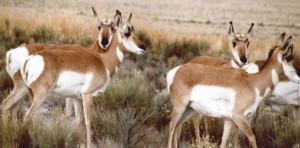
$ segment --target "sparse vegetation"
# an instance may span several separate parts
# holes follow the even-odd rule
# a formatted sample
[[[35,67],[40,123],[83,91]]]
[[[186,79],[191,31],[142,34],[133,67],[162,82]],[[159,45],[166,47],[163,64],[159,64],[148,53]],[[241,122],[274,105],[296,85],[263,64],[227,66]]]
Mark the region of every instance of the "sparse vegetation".
[[[94,99],[94,117],[92,122],[93,142],[97,147],[165,147],[167,142],[170,117],[172,108],[166,88],[165,75],[168,70],[186,62],[198,55],[208,55],[228,59],[230,55],[227,39],[224,33],[226,28],[221,30],[224,36],[200,32],[195,26],[201,25],[215,27],[219,24],[214,18],[200,18],[197,13],[197,18],[177,19],[178,24],[189,24],[196,25],[189,28],[180,27],[185,33],[175,31],[172,27],[162,30],[158,27],[150,27],[153,23],[145,22],[137,19],[136,33],[150,51],[141,57],[130,55],[130,63],[123,66],[113,79],[105,93]],[[15,48],[23,43],[64,43],[79,44],[84,47],[89,47],[95,39],[97,34],[95,25],[96,21],[90,21],[92,14],[89,9],[82,8],[74,10],[79,16],[48,16],[49,10],[42,10],[46,12],[32,16],[24,15],[24,19],[17,15],[13,17],[8,12],[8,7],[0,15],[0,57],[4,58],[4,53],[11,48]],[[12,124],[4,125],[0,122],[0,147],[80,147],[85,141],[84,126],[75,129],[73,118],[67,119],[62,116],[62,108],[58,107],[63,100],[50,104],[49,114],[38,118],[30,125],[22,126],[21,121],[17,127]],[[258,147],[292,147],[300,142],[300,127],[296,127],[292,120],[290,110],[285,117],[271,112],[269,107],[261,106],[254,129]],[[268,26],[269,22],[262,20],[256,25],[264,30],[254,31],[261,33],[260,38],[256,36],[250,46],[250,58],[259,59],[266,57],[267,49],[271,47],[275,37],[280,32],[273,32],[275,26],[277,30],[286,31],[279,25]],[[211,139],[201,141],[201,147],[217,147],[221,141],[223,126],[223,120],[214,119],[211,131]],[[180,145],[184,147],[197,147],[193,130],[192,121],[188,121],[183,127]],[[0,101],[7,97],[13,85],[11,80],[2,67],[0,78]],[[241,133],[239,143],[241,147],[249,147],[247,140]],[[154,23],[162,21],[174,23],[176,19],[165,19],[155,16]],[[299,34],[299,26],[292,22],[289,29],[295,31],[290,33]],[[201,124],[200,132],[204,138],[204,125]],[[295,39],[295,50],[299,47],[299,39]],[[48,2],[38,2],[46,8]],[[28,5],[22,2],[28,8],[34,7],[35,4]],[[225,16],[220,22],[229,22]],[[17,9],[15,14],[22,14],[21,10]],[[7,0],[2,4],[9,5]],[[59,6],[66,9],[70,6]],[[19,114],[21,120],[24,113]],[[119,4],[121,12],[123,6]],[[114,13],[110,10],[106,13]],[[222,23],[224,27],[228,23]],[[126,70],[125,66],[130,67]],[[269,29],[266,27],[274,27]]]

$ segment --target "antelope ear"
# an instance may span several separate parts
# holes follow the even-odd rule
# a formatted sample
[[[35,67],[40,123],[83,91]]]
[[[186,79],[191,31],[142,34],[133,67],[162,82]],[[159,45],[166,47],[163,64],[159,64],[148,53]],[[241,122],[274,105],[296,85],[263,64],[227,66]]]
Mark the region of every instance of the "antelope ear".
[[[286,48],[285,52],[291,54],[293,54],[293,44],[291,44]]]
[[[282,46],[284,44],[285,32],[283,32],[279,37],[277,42],[276,45],[277,46]]]
[[[284,51],[284,53],[287,53],[288,51],[291,47],[289,47],[293,45],[290,45],[291,39],[292,41],[292,36],[289,36],[288,38],[284,43],[282,47],[282,51]],[[292,48],[293,48],[293,47],[292,46]]]
[[[120,27],[119,26],[122,22],[121,12],[118,10],[116,10],[116,13],[114,17],[114,24],[116,27]]]
[[[229,22],[228,34],[227,32],[229,40],[232,41],[235,37],[235,35],[232,21]]]
[[[98,20],[99,23],[101,21],[100,17],[94,8],[93,6],[92,9],[94,15]]]
[[[291,44],[289,50],[290,54],[293,54],[294,49],[293,48],[293,44]]]
[[[251,40],[253,36],[254,24],[255,23],[251,23],[251,25],[249,29],[246,34],[246,38],[250,41]]]
[[[132,17],[132,14],[131,12],[127,21],[127,22],[129,25]]]

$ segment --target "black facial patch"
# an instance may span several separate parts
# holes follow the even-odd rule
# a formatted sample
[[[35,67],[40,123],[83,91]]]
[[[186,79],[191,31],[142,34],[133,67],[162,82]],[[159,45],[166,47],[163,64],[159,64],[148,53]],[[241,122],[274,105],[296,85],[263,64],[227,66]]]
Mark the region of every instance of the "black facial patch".
[[[125,36],[128,38],[131,34],[131,32],[129,31],[125,33]]]
[[[292,60],[293,60],[293,55],[290,55],[286,57],[286,61],[289,62]]]
[[[237,44],[236,41],[233,41],[232,44],[233,44],[233,48],[235,48],[236,44]]]
[[[124,33],[127,39],[131,34],[131,30],[130,27],[127,27],[127,31]]]
[[[101,27],[102,26],[98,26],[98,30],[100,31]]]

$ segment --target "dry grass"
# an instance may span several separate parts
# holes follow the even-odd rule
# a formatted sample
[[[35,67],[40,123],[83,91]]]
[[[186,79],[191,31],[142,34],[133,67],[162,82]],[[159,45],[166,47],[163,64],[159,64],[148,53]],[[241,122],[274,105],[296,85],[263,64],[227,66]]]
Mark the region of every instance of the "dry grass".
[[[185,62],[190,58],[198,53],[212,55],[227,58],[229,53],[229,43],[226,34],[228,21],[233,20],[236,31],[245,32],[249,27],[251,22],[256,23],[254,37],[250,45],[250,57],[252,61],[258,59],[265,59],[269,50],[275,42],[278,35],[282,32],[295,35],[293,41],[297,54],[299,55],[300,41],[299,37],[300,31],[300,6],[298,0],[290,0],[286,1],[276,0],[268,0],[264,1],[256,0],[237,1],[231,0],[228,1],[218,0],[207,1],[203,0],[185,0],[161,1],[157,0],[141,2],[137,0],[118,1],[120,0],[100,1],[60,0],[45,1],[47,0],[1,0],[0,5],[0,32],[3,31],[4,36],[14,36],[15,28],[22,30],[27,34],[34,32],[36,28],[43,25],[53,30],[53,37],[64,43],[74,42],[77,43],[82,42],[87,45],[97,36],[97,19],[92,15],[91,6],[95,7],[103,18],[113,18],[116,9],[120,9],[123,13],[123,21],[125,21],[130,12],[133,12],[133,23],[138,33],[144,33],[145,40],[149,38],[152,50],[156,50],[158,53],[148,53],[145,64],[149,67],[151,64],[155,67],[162,67],[162,63],[174,66]],[[136,145],[154,147],[165,146],[168,134],[168,125],[171,107],[167,97],[157,105],[150,104],[152,100],[148,100],[150,105],[142,108],[137,107],[140,102],[146,93],[137,95],[138,92],[133,91],[125,91],[121,84],[116,83],[110,87],[116,87],[105,93],[115,92],[104,101],[99,101],[98,105],[104,107],[94,109],[105,109],[111,107],[117,108],[123,105],[124,100],[111,103],[111,98],[122,98],[122,96],[130,95],[131,92],[136,95],[127,97],[130,99],[140,97],[131,103],[136,103],[132,110],[137,109],[151,109],[155,108],[158,111],[151,117],[151,121],[147,121],[143,126],[135,127],[135,130],[142,130],[135,133],[148,133],[139,143],[135,143]],[[103,119],[102,125],[98,124],[94,126],[96,140],[94,140],[99,147],[121,147],[128,138],[120,137],[116,137],[121,135],[118,131],[130,131],[119,124],[122,117],[136,120],[143,120],[141,115],[136,118],[131,117],[137,112],[126,112],[116,108],[114,112],[101,112],[103,116],[108,115],[114,116],[114,118]],[[32,130],[30,134],[34,141],[31,143],[38,145],[52,143],[56,146],[53,141],[47,141],[51,136],[56,143],[58,139],[65,143],[72,142],[75,144],[68,147],[77,146],[76,140],[82,141],[82,137],[75,134],[71,139],[64,139],[69,134],[67,121],[54,118],[51,122],[50,128],[40,127]],[[183,133],[184,142],[180,145],[187,147],[195,147],[191,124],[186,124]],[[162,57],[168,59],[160,60],[160,54],[164,48],[160,47],[161,42],[163,47],[164,45],[179,51],[181,55],[169,57]],[[16,146],[13,140],[22,133],[21,129],[14,129],[13,135],[6,135],[8,142],[1,140],[1,142],[14,147]],[[210,46],[210,51],[199,47],[199,50],[191,53],[182,51],[187,49],[175,49],[178,47],[196,48],[202,42]],[[282,128],[275,131],[271,128],[267,129],[261,129],[272,131],[273,133],[283,135],[281,140],[289,136],[283,127],[290,127],[291,122],[287,122]],[[215,126],[213,143],[220,142],[221,125]],[[7,76],[1,75],[1,88],[11,88],[11,82],[7,82]],[[151,74],[150,82],[166,72],[165,66],[160,72],[153,71],[153,77]],[[272,123],[264,120],[271,118],[268,114],[264,114],[259,118],[271,126]],[[153,99],[151,98],[156,94],[152,91],[146,99]],[[7,128],[1,128],[3,135],[9,133],[9,131],[3,131]],[[61,121],[62,127],[56,125],[56,121]],[[257,131],[259,135],[264,136],[265,132]],[[49,133],[39,137],[37,133]],[[0,93],[2,99],[7,93]],[[62,136],[57,135],[58,131],[62,131]],[[207,143],[208,146],[214,146],[217,144]],[[189,43],[186,47],[184,44],[185,40]],[[136,124],[127,124],[132,128]],[[28,37],[28,42],[33,42],[32,39]],[[122,116],[121,112],[126,113],[127,116]],[[102,120],[96,118],[95,123]],[[131,130],[127,135],[133,135]],[[143,81],[139,81],[141,87]],[[129,84],[136,88],[135,84]],[[45,142],[38,144],[33,142]],[[300,136],[297,132],[294,135]],[[116,81],[126,81],[121,79]],[[108,127],[100,127],[104,125]],[[115,132],[109,132],[115,130]]]
[[[114,15],[115,9],[120,9],[123,13],[125,19],[131,11],[133,14],[133,24],[140,30],[144,30],[153,39],[154,43],[162,39],[172,40],[185,38],[190,39],[203,40],[209,42],[213,50],[223,50],[228,48],[226,33],[227,29],[227,22],[232,20],[237,31],[244,32],[248,29],[251,22],[256,23],[255,30],[255,36],[250,46],[252,59],[264,59],[275,38],[282,32],[286,32],[295,36],[294,42],[296,49],[300,46],[298,36],[300,32],[300,19],[299,15],[300,6],[298,0],[291,0],[287,1],[275,0],[260,1],[258,0],[237,2],[233,0],[227,1],[215,0],[208,2],[203,0],[199,1],[191,0],[180,1],[176,0],[165,2],[157,0],[141,3],[137,0],[121,1],[116,0],[106,1],[86,1],[72,0],[71,2],[66,0],[41,1],[37,0],[24,1],[24,0],[1,1],[0,26],[5,29],[5,20],[10,20],[10,27],[8,33],[16,26],[21,26],[27,31],[33,30],[37,25],[45,24],[54,28],[58,35],[59,33],[61,38],[73,38],[78,39],[83,36],[89,37],[93,39],[97,36],[96,19],[92,16],[91,6],[96,7],[101,16],[110,18]]]

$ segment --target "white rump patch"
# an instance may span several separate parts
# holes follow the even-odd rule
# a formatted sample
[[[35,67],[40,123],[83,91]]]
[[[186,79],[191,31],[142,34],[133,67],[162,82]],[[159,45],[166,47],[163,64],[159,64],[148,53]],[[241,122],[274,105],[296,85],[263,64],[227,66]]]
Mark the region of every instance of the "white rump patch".
[[[6,70],[10,76],[11,77],[19,70],[22,64],[22,63],[29,55],[28,49],[24,46],[19,46],[18,48],[12,49],[6,53]]]
[[[71,71],[65,71],[60,74],[56,84],[53,90],[53,92],[62,96],[67,97],[77,97],[81,95],[79,94],[85,93],[89,90],[92,80],[94,76],[92,73],[79,73]]]
[[[275,69],[272,69],[271,74],[272,72],[272,81],[275,86],[278,82],[279,80],[279,79],[278,75]]]
[[[45,65],[43,57],[39,55],[36,55],[32,56],[32,55],[28,57],[23,61],[21,68],[21,73],[22,77],[25,82],[27,86],[29,86],[41,75],[44,70]],[[23,70],[25,65],[25,61],[26,63],[26,65],[25,70]]]
[[[117,47],[117,56],[121,64],[123,62],[124,58],[124,53],[121,51],[119,47]]]
[[[236,92],[235,90],[231,88],[227,88],[216,86],[197,85],[193,87],[190,98],[191,102],[190,108],[191,107],[195,110],[206,115],[216,117],[224,117],[231,118],[234,105],[236,97]]]
[[[167,74],[167,86],[169,93],[170,91],[170,87],[173,82],[173,80],[175,76],[176,73],[181,66],[178,66],[170,70]]]

